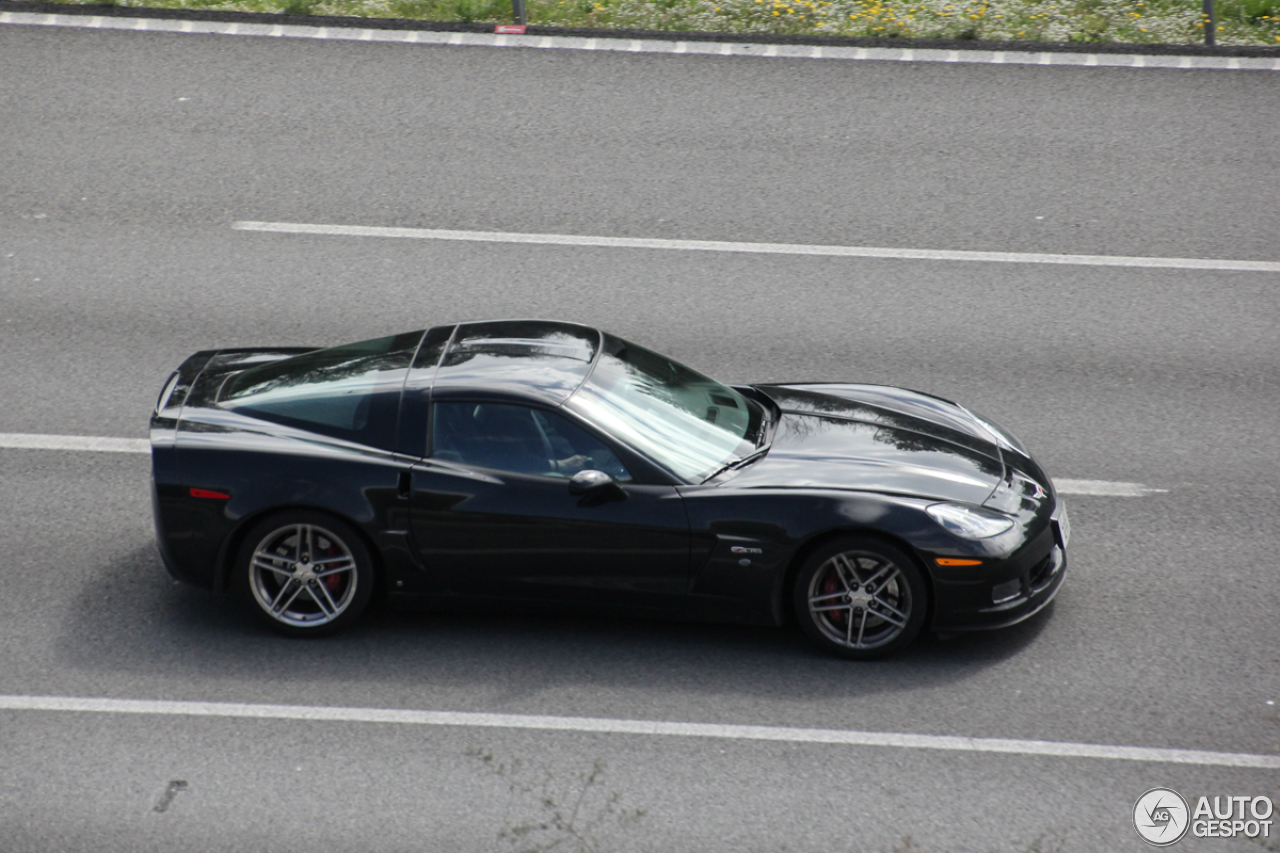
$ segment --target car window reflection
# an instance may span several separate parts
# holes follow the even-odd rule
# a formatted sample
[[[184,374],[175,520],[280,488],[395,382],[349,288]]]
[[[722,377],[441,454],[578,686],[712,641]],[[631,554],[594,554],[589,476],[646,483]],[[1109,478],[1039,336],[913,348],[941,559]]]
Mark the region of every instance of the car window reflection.
[[[567,478],[583,470],[602,470],[620,481],[631,481],[631,475],[613,452],[601,442],[557,414],[519,405],[466,402],[435,403],[433,421],[433,459],[515,473]]]
[[[400,386],[424,332],[418,331],[315,351],[251,368],[231,378],[220,392],[219,406],[258,418],[379,447],[390,448],[394,441]]]

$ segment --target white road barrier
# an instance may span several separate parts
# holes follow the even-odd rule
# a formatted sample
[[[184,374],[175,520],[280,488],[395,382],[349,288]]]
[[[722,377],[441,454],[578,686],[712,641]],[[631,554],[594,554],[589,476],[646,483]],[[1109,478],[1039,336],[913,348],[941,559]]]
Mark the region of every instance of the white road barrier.
[[[1183,69],[1280,71],[1280,58],[1220,56],[1086,53],[1037,51],[955,50],[903,47],[899,48],[736,42],[694,41],[671,40],[539,35],[514,35],[477,32],[450,32],[350,27],[328,27],[113,16],[0,12],[0,24],[11,24],[139,31],[384,42],[403,44],[634,52],[768,58],[1054,66],[1111,67],[1139,69]]]

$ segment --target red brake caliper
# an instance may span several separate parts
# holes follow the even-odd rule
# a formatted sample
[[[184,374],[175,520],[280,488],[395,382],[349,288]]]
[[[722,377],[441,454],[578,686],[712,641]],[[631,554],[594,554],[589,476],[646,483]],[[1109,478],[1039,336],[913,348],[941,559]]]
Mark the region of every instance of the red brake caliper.
[[[342,577],[342,573],[334,573],[323,578],[323,582],[326,588],[331,592],[336,591],[341,582]],[[328,557],[336,556],[337,548],[331,543],[325,556]]]
[[[842,588],[840,582],[833,572],[828,572],[823,581],[821,591],[823,595],[828,595],[833,594]],[[838,624],[843,622],[848,612],[835,610],[837,611],[827,611],[826,616],[832,622]]]

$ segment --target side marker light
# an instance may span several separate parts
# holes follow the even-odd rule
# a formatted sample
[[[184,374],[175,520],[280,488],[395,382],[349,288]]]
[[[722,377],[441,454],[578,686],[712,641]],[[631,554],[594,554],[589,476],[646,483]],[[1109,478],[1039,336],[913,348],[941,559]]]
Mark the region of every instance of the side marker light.
[[[936,558],[937,565],[944,566],[956,567],[965,566],[977,566],[982,564],[981,560],[946,558]]]
[[[197,498],[218,499],[229,499],[231,496],[225,493],[205,489],[195,488],[194,487],[189,489],[190,496]]]

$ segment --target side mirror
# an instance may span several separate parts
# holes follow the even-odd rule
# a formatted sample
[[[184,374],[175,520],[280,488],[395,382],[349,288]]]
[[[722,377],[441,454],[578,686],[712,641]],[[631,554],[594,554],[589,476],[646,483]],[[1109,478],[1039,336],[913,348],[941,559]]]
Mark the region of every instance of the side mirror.
[[[568,490],[570,495],[584,497],[602,502],[606,500],[623,500],[627,496],[621,485],[608,474],[602,471],[590,469],[577,472],[568,482]]]

